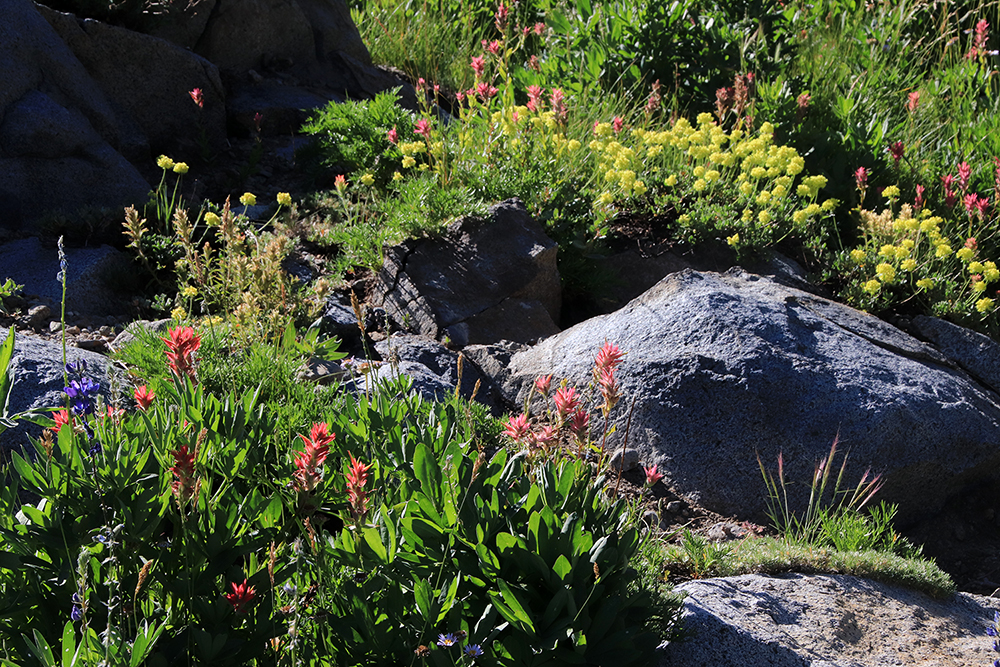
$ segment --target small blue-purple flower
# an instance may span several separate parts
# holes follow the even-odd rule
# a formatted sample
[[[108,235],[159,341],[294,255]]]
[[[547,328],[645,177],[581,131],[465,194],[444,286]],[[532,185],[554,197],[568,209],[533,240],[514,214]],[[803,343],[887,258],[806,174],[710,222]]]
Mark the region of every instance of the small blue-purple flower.
[[[78,415],[91,414],[94,412],[94,400],[100,390],[100,385],[87,377],[83,377],[78,380],[71,380],[69,386],[63,389],[71,401],[71,408],[74,414]]]
[[[463,650],[465,656],[469,658],[476,658],[485,655],[480,645],[476,644],[470,644],[465,646]]]
[[[82,601],[78,593],[73,593],[72,598],[72,603],[71,618],[74,622],[83,619],[83,614]]]
[[[441,647],[450,647],[454,645],[458,640],[456,636],[451,633],[446,634],[439,634],[439,638],[436,644]]]

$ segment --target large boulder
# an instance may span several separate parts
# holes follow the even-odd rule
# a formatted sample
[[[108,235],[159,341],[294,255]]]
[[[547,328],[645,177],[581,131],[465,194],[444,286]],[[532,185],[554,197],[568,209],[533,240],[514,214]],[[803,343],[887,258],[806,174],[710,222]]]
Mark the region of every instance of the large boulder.
[[[117,150],[132,141],[120,125],[118,115],[99,86],[30,0],[0,0],[0,71],[5,79],[0,89],[0,226],[15,228],[50,211],[73,211],[86,206],[106,207],[144,199],[150,188],[134,167]]]
[[[950,496],[1000,471],[1000,397],[931,346],[868,314],[735,268],[724,274],[684,271],[670,276],[617,312],[588,320],[511,357],[504,393],[513,406],[521,403],[531,379],[549,372],[582,386],[589,383],[594,354],[606,340],[617,344],[627,355],[618,372],[623,397],[614,440],[629,432],[629,446],[640,449],[647,464],[657,464],[674,490],[713,511],[763,521],[767,497],[757,458],[773,469],[779,453],[783,454],[785,477],[793,482],[791,499],[801,510],[815,464],[828,452],[839,432],[840,452],[851,451],[844,483],[854,485],[867,467],[885,477],[881,498],[900,504],[899,519],[904,525],[940,508]]]
[[[964,667],[968,665],[989,665],[996,656],[986,630],[1000,604],[995,598],[960,593],[942,601],[914,591],[843,575],[789,575],[778,577],[751,575],[687,582],[675,590],[686,593],[682,621],[688,639],[669,643],[660,662],[663,667],[681,665],[688,667],[876,667],[902,665],[922,665],[938,667]]]
[[[512,199],[493,206],[487,219],[464,218],[450,225],[440,238],[418,239],[390,249],[378,278],[373,301],[384,308],[396,321],[407,324],[418,333],[435,338],[448,337],[455,346],[492,343],[501,340],[528,342],[557,332],[561,297],[559,277],[556,261],[557,245],[532,218],[519,200]]]
[[[203,130],[205,138],[221,147],[226,135],[225,94],[217,67],[207,60],[168,41],[97,21],[80,19],[75,16],[39,7],[42,13],[100,88],[116,113],[121,135],[131,137],[130,145],[121,145],[121,151],[132,160],[150,159],[150,151],[155,155],[169,151],[183,138],[191,145],[198,141]],[[196,88],[201,89],[204,102],[202,109],[197,106],[188,93]]]
[[[316,52],[312,29],[309,21],[295,0],[218,0],[196,45],[196,51],[222,69],[243,71],[258,68],[277,60],[284,60],[293,65],[316,60]]]

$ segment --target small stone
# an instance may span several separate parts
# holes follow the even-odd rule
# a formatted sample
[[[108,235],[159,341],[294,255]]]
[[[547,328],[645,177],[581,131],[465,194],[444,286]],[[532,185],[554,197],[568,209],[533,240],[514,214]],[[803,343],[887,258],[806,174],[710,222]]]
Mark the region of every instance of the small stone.
[[[347,371],[339,364],[313,357],[306,361],[303,367],[298,374],[299,380],[316,382],[320,384],[328,384],[335,381],[342,380],[348,377]]]
[[[62,322],[54,320],[49,322],[48,330],[52,333],[59,333],[62,329]]]
[[[70,335],[78,335],[82,332],[79,326],[74,325],[66,328],[66,333]]]
[[[113,327],[106,325],[99,327],[98,333],[102,336],[108,337],[109,336],[113,337],[115,334]]]
[[[669,502],[666,506],[666,511],[676,514],[682,512],[684,508],[684,503],[679,500]]]
[[[35,329],[39,329],[43,328],[44,323],[51,318],[51,309],[45,305],[40,305],[32,307],[29,311],[27,325]]]
[[[624,473],[635,469],[639,466],[639,454],[637,450],[631,449],[618,449],[612,456],[609,463],[609,468],[616,471],[621,469]]]
[[[105,352],[107,349],[107,343],[102,339],[94,339],[82,338],[76,340],[76,346],[82,349],[97,352]]]

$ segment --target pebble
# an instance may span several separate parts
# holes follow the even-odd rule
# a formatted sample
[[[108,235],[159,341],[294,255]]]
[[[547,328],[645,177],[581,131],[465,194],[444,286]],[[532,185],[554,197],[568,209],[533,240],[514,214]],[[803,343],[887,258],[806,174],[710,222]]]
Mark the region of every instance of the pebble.
[[[50,319],[51,315],[51,310],[48,306],[43,304],[31,308],[28,313],[27,325],[34,329],[41,329],[44,323]]]

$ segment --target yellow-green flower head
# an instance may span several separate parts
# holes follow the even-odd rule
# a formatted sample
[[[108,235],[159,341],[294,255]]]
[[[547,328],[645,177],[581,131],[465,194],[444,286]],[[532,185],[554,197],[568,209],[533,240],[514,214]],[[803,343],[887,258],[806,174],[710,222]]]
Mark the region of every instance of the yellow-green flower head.
[[[741,217],[742,222],[749,222],[752,220],[753,214],[751,209],[748,208],[743,210]]]
[[[796,193],[801,197],[811,197],[811,190],[805,183],[801,183],[797,186]]]
[[[1000,272],[994,262],[989,261],[985,263],[985,267],[983,273],[984,279],[988,282],[993,282],[1000,279]]]
[[[804,210],[796,210],[792,215],[792,219],[794,224],[798,225],[802,225],[808,218],[808,213]]]
[[[738,233],[728,237],[726,240],[728,245],[735,247],[740,243],[740,236]]]
[[[957,251],[956,256],[960,259],[967,262],[974,257],[974,251],[970,248],[964,247]]]
[[[879,251],[879,255],[885,257],[894,258],[896,250],[895,246],[888,244],[882,246]]]
[[[886,187],[883,191],[883,195],[886,199],[893,200],[897,199],[900,195],[900,191],[898,187],[894,185],[891,185]]]
[[[910,249],[906,247],[902,246],[895,247],[895,259],[904,259],[910,255]]]
[[[366,173],[359,178],[360,182],[364,185],[369,186],[374,183],[374,176],[370,173]]]
[[[983,264],[977,261],[973,261],[968,265],[968,269],[971,274],[978,274],[983,272],[984,268]]]
[[[923,221],[919,224],[920,231],[927,233],[938,231],[938,225],[935,218],[930,218]]]
[[[984,292],[987,288],[987,283],[983,280],[980,279],[972,283],[972,290],[976,293],[980,293]]]
[[[978,312],[982,313],[986,313],[992,311],[994,307],[994,300],[990,298],[981,298],[976,303],[976,308]]]
[[[761,126],[760,131],[760,135],[773,135],[774,131],[774,126],[769,122],[764,122]]]
[[[221,222],[220,218],[216,213],[212,212],[206,212],[204,216],[204,220],[206,225],[211,226],[216,226]]]
[[[714,124],[714,119],[711,113],[703,112],[698,115],[696,119],[696,123],[700,126],[709,126]]]
[[[161,155],[157,160],[157,166],[164,170],[170,170],[174,168],[175,164],[173,160],[165,155]]]
[[[775,199],[780,199],[784,197],[787,192],[786,188],[779,184],[772,189],[771,194]]]
[[[171,312],[171,319],[179,321],[185,319],[187,315],[185,309],[180,307],[176,307]]]
[[[703,166],[699,165],[694,168],[693,173],[696,178],[700,178],[704,176],[706,170]]]
[[[884,283],[891,283],[894,281],[896,274],[895,268],[891,265],[887,263],[881,263],[876,266],[876,276]]]
[[[715,170],[710,170],[705,173],[704,177],[707,182],[711,183],[719,180],[721,175],[719,171]]]
[[[824,201],[821,207],[824,212],[829,212],[835,209],[839,204],[839,200],[831,198]]]
[[[665,184],[669,187],[673,187],[677,185],[678,180],[676,175],[672,174],[665,179]]]
[[[908,251],[910,251],[915,247],[915,242],[911,239],[904,239],[900,242],[900,246],[904,248]]]
[[[808,215],[812,216],[816,215],[822,211],[821,206],[817,204],[813,203],[806,207],[806,212],[807,210]]]
[[[866,282],[863,286],[863,290],[869,294],[874,295],[878,293],[881,288],[881,283],[877,280],[873,279]]]
[[[291,197],[289,193],[285,192],[279,192],[276,197],[277,203],[282,206],[291,206]]]
[[[186,174],[189,170],[189,166],[184,162],[178,162],[173,165],[172,169],[175,173],[180,174]]]
[[[941,258],[946,258],[952,254],[952,249],[947,243],[943,242],[936,246],[936,257]]]
[[[860,249],[855,249],[850,252],[850,257],[854,262],[859,264],[863,262],[867,256],[865,251]]]
[[[614,199],[613,195],[609,192],[604,192],[597,198],[596,202],[601,205],[607,205],[612,203]]]
[[[193,286],[186,286],[182,291],[182,295],[189,298],[198,295],[198,289]]]
[[[704,178],[699,178],[695,180],[693,185],[693,189],[698,192],[704,191],[707,187],[708,184]]]
[[[398,181],[403,179],[402,175],[399,171],[395,171],[392,176],[392,180],[394,181]]]
[[[771,213],[767,210],[761,210],[758,215],[758,219],[761,224],[768,224],[772,219]]]
[[[762,190],[756,198],[756,203],[763,205],[768,203],[771,199],[771,193],[767,190]]]
[[[567,142],[566,147],[569,151],[574,151],[578,150],[581,146],[581,142],[575,139],[572,139]],[[657,147],[661,150],[662,150],[662,147]]]
[[[917,287],[924,290],[928,290],[934,288],[934,281],[929,278],[925,278],[917,281],[916,283]]]
[[[240,198],[240,203],[245,206],[256,206],[256,199],[255,195],[249,192],[245,192]]]
[[[739,185],[739,190],[743,196],[749,196],[753,191],[753,186],[749,181],[745,181]]]
[[[412,168],[416,164],[416,160],[410,155],[405,155],[402,160],[402,168]]]
[[[753,168],[750,173],[751,177],[758,179],[762,178],[767,175],[767,170],[762,167],[757,166]]]
[[[642,180],[637,180],[634,184],[632,189],[635,195],[640,196],[647,192],[647,188]]]
[[[909,272],[911,272],[916,268],[917,264],[916,260],[909,258],[902,261],[901,266],[902,270]]]

